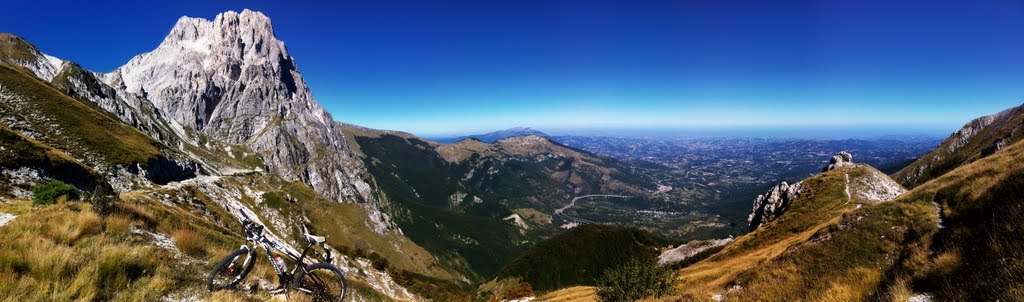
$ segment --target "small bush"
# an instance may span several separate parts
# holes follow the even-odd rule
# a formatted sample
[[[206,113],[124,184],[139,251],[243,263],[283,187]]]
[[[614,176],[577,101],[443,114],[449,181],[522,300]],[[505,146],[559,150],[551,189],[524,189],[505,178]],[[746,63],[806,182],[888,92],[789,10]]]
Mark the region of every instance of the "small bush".
[[[598,287],[598,294],[603,301],[631,301],[651,297],[660,297],[673,294],[675,285],[677,281],[674,271],[668,267],[658,265],[655,257],[645,255],[631,258],[621,266],[607,269],[597,281]]]
[[[75,200],[79,199],[79,194],[76,188],[63,182],[55,180],[53,180],[32,186],[33,198],[33,206],[52,204],[62,197],[62,196],[70,200]]]

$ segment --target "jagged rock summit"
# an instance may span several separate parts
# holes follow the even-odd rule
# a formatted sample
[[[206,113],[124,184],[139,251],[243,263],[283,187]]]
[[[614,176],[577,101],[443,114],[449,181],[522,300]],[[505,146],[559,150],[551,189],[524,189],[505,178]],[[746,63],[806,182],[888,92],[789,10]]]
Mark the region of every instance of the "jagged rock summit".
[[[791,185],[786,182],[783,182],[770,189],[766,194],[757,196],[751,213],[748,217],[748,229],[753,230],[766,223],[782,215],[797,198],[801,192],[801,181]]]
[[[268,170],[289,180],[305,182],[325,196],[340,201],[371,201],[374,197],[361,162],[354,158],[339,124],[316,102],[282,41],[276,38],[269,18],[258,12],[245,10],[240,13],[230,11],[217,15],[212,21],[200,18],[182,17],[159,46],[154,51],[137,56],[118,69],[102,76],[105,82],[117,89],[145,96],[159,109],[188,132],[196,131],[228,143],[247,146],[262,156]]]
[[[828,165],[824,168],[823,168],[822,172],[826,172],[832,170],[845,166],[850,166],[854,165],[852,158],[853,158],[851,154],[845,151],[841,151],[832,157]]]

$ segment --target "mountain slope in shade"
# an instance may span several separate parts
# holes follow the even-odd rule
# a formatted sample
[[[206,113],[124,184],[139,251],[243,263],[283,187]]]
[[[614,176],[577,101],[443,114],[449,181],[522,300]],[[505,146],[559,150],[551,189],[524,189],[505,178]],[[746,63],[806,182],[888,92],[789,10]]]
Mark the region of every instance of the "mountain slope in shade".
[[[493,143],[506,138],[518,136],[528,136],[533,135],[538,136],[547,137],[548,135],[540,131],[527,127],[516,127],[483,134],[463,136],[436,138],[432,140],[442,143],[456,143],[468,139],[473,139],[488,143]]]
[[[978,118],[969,122],[942,142],[937,148],[901,170],[893,174],[893,178],[907,187],[914,187],[944,174],[958,167],[990,155],[1024,138],[1024,105],[1010,108],[993,115]]]
[[[365,180],[367,176],[361,162],[353,158],[339,125],[315,100],[283,43],[275,37],[269,18],[260,13],[246,10],[240,13],[228,12],[220,14],[213,20],[184,17],[179,20],[165,39],[155,50],[138,56],[116,70],[103,76],[106,83],[123,91],[144,96],[171,119],[188,131],[198,132],[226,143],[246,146],[260,155],[268,170],[289,179],[305,182],[325,196],[340,201],[374,203],[373,189]]]

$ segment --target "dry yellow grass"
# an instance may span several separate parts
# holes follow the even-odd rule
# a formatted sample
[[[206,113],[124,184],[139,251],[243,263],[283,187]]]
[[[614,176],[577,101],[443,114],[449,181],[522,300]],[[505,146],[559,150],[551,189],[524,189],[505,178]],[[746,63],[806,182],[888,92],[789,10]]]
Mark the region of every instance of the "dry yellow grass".
[[[559,290],[539,296],[535,301],[542,302],[598,302],[599,300],[597,293],[597,287],[579,286],[577,287],[572,287]]]
[[[206,247],[209,243],[202,236],[190,230],[177,230],[172,235],[172,239],[179,250],[188,255],[195,257],[202,257],[206,255]]]
[[[682,293],[697,296],[710,296],[710,293],[715,293],[726,289],[728,283],[732,282],[738,274],[760,265],[778,256],[794,245],[807,240],[820,230],[839,221],[838,216],[807,230],[794,234],[762,248],[750,250],[744,253],[735,256],[713,261],[702,261],[680,270],[680,286]]]
[[[170,274],[163,261],[168,255],[152,246],[129,244],[102,233],[102,218],[92,211],[90,205],[76,202],[43,207],[25,214],[4,227],[4,232],[0,232],[0,240],[6,243],[0,247],[0,295],[5,300],[16,301],[122,300],[155,300],[173,284],[160,274]]]
[[[215,226],[198,217],[181,215],[180,208],[166,206],[158,202],[132,205],[117,201],[113,205],[114,213],[106,217],[94,213],[90,204],[74,201],[39,207],[28,207],[28,200],[0,204],[0,211],[17,213],[19,217],[0,229],[0,278],[0,301],[89,301],[93,300],[116,301],[154,301],[163,299],[170,292],[183,290],[204,293],[198,290],[202,287],[209,265],[206,261],[183,261],[173,250],[157,247],[152,236],[130,232],[134,226],[151,233],[161,233],[160,229],[175,230],[176,244],[195,241],[196,236],[207,242],[210,238],[229,243],[222,246],[237,246],[240,240],[210,228]],[[226,255],[222,248],[210,247],[209,255]]]
[[[126,236],[130,231],[132,224],[132,220],[124,215],[113,215],[106,218],[104,223],[106,232],[113,235]]]

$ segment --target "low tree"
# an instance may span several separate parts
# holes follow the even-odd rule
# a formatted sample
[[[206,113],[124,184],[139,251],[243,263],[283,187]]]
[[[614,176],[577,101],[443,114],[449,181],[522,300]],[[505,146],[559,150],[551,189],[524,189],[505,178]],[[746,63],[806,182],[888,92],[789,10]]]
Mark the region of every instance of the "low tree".
[[[650,297],[660,297],[670,295],[674,293],[677,280],[675,271],[668,267],[658,265],[657,260],[654,256],[641,254],[632,258],[620,266],[607,269],[597,281],[598,287],[598,294],[603,301],[616,302],[632,301]]]

